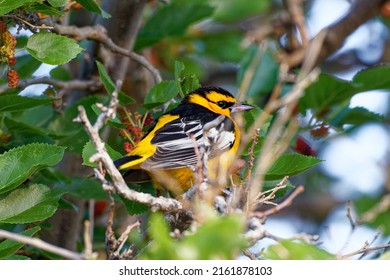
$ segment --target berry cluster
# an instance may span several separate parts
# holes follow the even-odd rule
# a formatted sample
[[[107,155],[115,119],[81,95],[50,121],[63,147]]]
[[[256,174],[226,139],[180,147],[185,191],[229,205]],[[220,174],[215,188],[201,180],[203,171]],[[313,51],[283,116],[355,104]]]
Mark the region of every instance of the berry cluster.
[[[15,51],[16,43],[16,39],[7,29],[7,24],[3,21],[0,20],[0,62],[7,64],[9,69],[7,75],[8,81],[8,85],[13,88],[17,87],[19,82],[19,78],[18,74],[16,70],[10,69],[10,67],[16,65]]]
[[[144,115],[137,113],[132,114],[124,108],[120,108],[118,111],[120,115],[123,124],[127,125],[126,127],[120,130],[120,135],[126,140],[123,145],[124,151],[128,153],[133,150],[136,144],[143,138],[144,134],[143,128],[147,127],[153,124],[154,120],[153,116],[149,113]]]

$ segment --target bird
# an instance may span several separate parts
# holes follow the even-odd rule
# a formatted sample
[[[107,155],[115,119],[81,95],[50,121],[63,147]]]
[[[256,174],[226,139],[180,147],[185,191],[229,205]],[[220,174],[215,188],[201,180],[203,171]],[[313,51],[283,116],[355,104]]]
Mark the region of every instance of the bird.
[[[155,121],[154,125],[128,154],[114,162],[118,169],[126,171],[124,175],[127,182],[139,183],[150,180],[159,188],[163,187],[177,194],[181,194],[190,188],[195,182],[195,167],[199,160],[195,148],[205,145],[205,141],[209,142],[208,153],[208,168],[217,168],[217,164],[223,163],[225,170],[228,170],[233,163],[240,143],[240,129],[232,117],[234,113],[253,109],[254,106],[238,102],[230,92],[220,87],[206,86],[197,89],[187,94],[178,106],[162,115]],[[214,177],[218,176],[214,171]],[[207,132],[207,139],[204,137]]]

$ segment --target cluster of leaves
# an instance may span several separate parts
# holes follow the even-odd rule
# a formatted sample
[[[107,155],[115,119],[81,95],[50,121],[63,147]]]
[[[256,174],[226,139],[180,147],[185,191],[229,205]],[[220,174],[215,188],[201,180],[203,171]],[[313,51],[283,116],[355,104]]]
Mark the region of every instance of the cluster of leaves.
[[[156,67],[166,71],[167,79],[151,88],[137,114],[130,114],[126,106],[134,103],[134,99],[123,92],[119,92],[120,110],[119,118],[111,120],[107,123],[115,133],[126,135],[125,139],[110,139],[107,148],[110,155],[115,161],[131,148],[127,143],[136,144],[152,120],[161,114],[161,105],[166,110],[173,108],[184,95],[200,86],[200,82],[209,78],[206,65],[230,62],[240,65],[235,85],[242,84],[248,69],[253,67],[252,61],[260,61],[253,69],[253,77],[248,87],[247,97],[252,103],[260,105],[266,100],[278,81],[279,64],[276,59],[277,47],[272,44],[260,49],[254,44],[245,49],[240,46],[244,36],[238,28],[225,28],[247,17],[264,12],[270,7],[272,1],[196,0],[174,0],[167,4],[155,4],[162,6],[157,8],[150,5],[145,22],[137,36],[135,48],[138,52],[149,47],[150,59]],[[75,102],[59,113],[55,105],[58,100],[52,97],[33,97],[19,96],[16,88],[0,94],[0,205],[0,228],[18,231],[23,235],[36,235],[49,217],[60,207],[76,207],[62,196],[66,193],[78,199],[94,199],[100,201],[107,197],[97,182],[91,179],[63,175],[54,166],[62,161],[65,150],[82,156],[84,165],[95,167],[89,160],[95,149],[81,126],[72,121],[78,114],[77,107],[83,105],[92,122],[100,112],[95,103],[107,104],[115,86],[102,63],[96,62],[98,73],[104,87],[101,95],[90,95]],[[377,89],[390,89],[387,79],[390,67],[382,66],[360,72],[350,81],[344,81],[327,74],[321,74],[317,81],[307,88],[298,108],[302,115],[312,114],[317,122],[301,130],[310,129],[315,137],[323,137],[331,127],[341,131],[348,125],[353,128],[371,121],[382,121],[382,117],[363,108],[349,108],[349,102],[356,93]],[[245,225],[241,218],[236,216],[218,217],[212,216],[192,234],[179,240],[172,238],[161,216],[155,215],[151,219],[149,232],[154,241],[145,248],[140,258],[151,259],[188,259],[235,258],[248,245],[241,236],[245,229]],[[21,79],[29,78],[44,63],[58,66],[49,73],[50,77],[59,80],[69,80],[71,76],[62,65],[74,60],[83,50],[74,40],[52,32],[41,30],[28,37],[19,36],[16,48],[27,51],[18,56],[15,68]],[[293,149],[299,143],[298,153],[287,153],[278,158],[265,174],[265,188],[271,188],[284,177],[297,175],[321,162],[303,139],[299,137],[296,143],[290,143]],[[39,1],[5,0],[0,7],[0,17],[9,13],[25,19],[25,15],[46,15],[54,18],[64,16],[69,1],[63,0]],[[330,259],[334,256],[310,244],[284,241],[268,248],[263,257],[271,259]],[[23,244],[7,240],[0,243],[0,258],[21,258],[17,253]],[[87,10],[106,18],[110,17],[94,0],[76,0]],[[133,215],[149,211],[146,206],[116,198],[124,203],[129,214]],[[245,113],[246,129],[250,127],[261,112],[260,108]],[[220,24],[221,28],[206,30],[196,23],[208,18]],[[267,131],[267,127],[261,129],[258,142],[253,151],[255,157],[259,156]],[[151,185],[141,186],[131,186],[139,191],[156,194]],[[24,24],[8,18],[9,24]],[[251,156],[245,150],[242,156],[247,159]],[[287,93],[290,88],[287,84],[282,91]],[[31,20],[40,21],[33,16]]]

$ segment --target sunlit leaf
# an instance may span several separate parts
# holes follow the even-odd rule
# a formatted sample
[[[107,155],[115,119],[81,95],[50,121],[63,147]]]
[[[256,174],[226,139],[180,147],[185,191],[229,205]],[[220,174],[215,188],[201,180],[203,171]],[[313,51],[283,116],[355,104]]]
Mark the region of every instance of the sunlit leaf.
[[[33,143],[10,150],[0,155],[0,168],[1,172],[0,181],[0,193],[3,193],[15,188],[27,179],[35,172],[46,167],[57,164],[62,158],[64,153],[65,148],[60,146],[37,143]]]
[[[57,189],[51,189],[45,185],[37,184],[20,187],[8,193],[0,195],[0,203],[2,206],[0,209],[0,223],[24,224],[43,220],[53,215],[57,208],[59,199],[64,192]]]
[[[63,64],[68,62],[76,57],[82,50],[79,46],[75,41],[64,36],[53,33],[45,32],[39,32],[29,37],[26,47],[27,51],[34,57],[41,62],[53,65]]]

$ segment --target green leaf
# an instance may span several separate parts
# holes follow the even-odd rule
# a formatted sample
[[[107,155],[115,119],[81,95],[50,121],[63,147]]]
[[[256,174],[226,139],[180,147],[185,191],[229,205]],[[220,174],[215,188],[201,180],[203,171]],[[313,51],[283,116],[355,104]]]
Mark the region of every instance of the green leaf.
[[[94,0],[77,0],[75,1],[79,3],[87,10],[93,12],[100,15],[105,19],[107,19],[111,18],[111,15],[103,10]]]
[[[27,51],[34,57],[41,62],[53,65],[64,64],[75,58],[82,50],[79,46],[75,41],[64,36],[53,33],[43,32],[39,32],[29,37],[26,47]]]
[[[46,104],[48,104],[52,103],[55,99],[43,97],[26,97],[13,94],[3,94],[1,95],[0,96],[0,112],[10,112],[23,110],[34,107]]]
[[[325,111],[330,110],[331,106],[342,103],[342,102],[351,98],[357,91],[349,82],[342,80],[330,75],[321,73],[318,78],[318,79],[305,90],[304,96],[300,99],[299,104],[299,110],[302,114],[306,114],[306,110],[311,109],[316,115],[321,114]]]
[[[342,110],[335,116],[331,118],[329,122],[332,126],[337,127],[341,127],[346,124],[359,125],[370,122],[380,122],[384,121],[384,117],[383,116],[370,111],[367,109],[363,107],[357,107],[351,108],[347,107]]]
[[[184,94],[181,85],[181,79],[180,77],[181,73],[185,68],[184,64],[183,63],[179,61],[175,61],[174,68],[174,73],[175,79],[179,93],[182,99],[184,96]]]
[[[0,155],[0,168],[1,172],[0,181],[0,194],[12,190],[21,184],[33,174],[33,173],[46,167],[55,165],[62,159],[65,148],[60,146],[38,143],[34,143],[15,148]]]
[[[157,213],[153,213],[149,220],[149,232],[153,239],[153,243],[147,247],[145,253],[140,257],[148,259],[160,259],[169,260],[178,259],[178,255],[177,255],[175,243],[173,239],[170,235],[170,231],[166,222],[161,214]]]
[[[88,141],[85,145],[82,152],[83,163],[81,164],[92,167],[97,167],[97,163],[95,162],[91,162],[89,161],[90,157],[96,153],[96,150],[92,142],[90,141]],[[122,158],[122,155],[107,144],[105,144],[105,146],[107,150],[108,153],[113,160],[118,160],[116,159]]]
[[[253,75],[248,88],[247,97],[252,99],[255,101],[259,101],[265,95],[271,93],[276,84],[278,76],[279,69],[279,65],[275,59],[274,60],[273,53],[269,50],[265,50],[261,49],[257,46],[251,46],[247,51],[243,58],[241,63],[241,67],[238,74],[238,80],[240,85],[242,83],[247,71],[253,71]]]
[[[40,0],[0,0],[0,15],[4,15],[10,12],[15,9],[20,7],[27,3],[38,2],[40,2]]]
[[[182,72],[184,71],[185,67],[184,63],[183,63],[179,61],[175,61],[174,71],[175,79],[180,96],[182,99],[188,93],[193,91],[197,89],[201,86],[198,79],[195,74],[185,74],[183,77]]]
[[[66,14],[56,8],[44,4],[36,3],[37,4],[33,4],[25,6],[26,11],[33,12],[38,12],[46,15],[55,16],[62,16]]]
[[[283,240],[275,245],[269,246],[264,254],[265,258],[276,260],[330,260],[335,259],[335,256],[324,250],[314,245],[309,244],[301,242],[297,242],[288,240]]]
[[[202,43],[201,55],[207,57],[212,57],[212,58],[222,62],[232,62],[238,64],[244,56],[245,51],[242,47],[242,35],[240,30],[229,29],[225,31],[221,30],[218,30],[214,32],[210,31],[203,34],[198,35]],[[221,48],[221,42],[223,42],[223,48]]]
[[[24,246],[24,244],[16,241],[10,240],[6,240],[0,243],[0,259],[8,259],[11,255],[15,254],[18,250]],[[38,225],[34,227],[23,231],[19,233],[19,234],[23,236],[27,236],[31,237],[32,236],[36,233],[42,229]]]
[[[223,260],[229,260],[236,259],[241,251],[249,246],[248,245],[242,234],[245,226],[241,217],[232,215],[221,217],[217,217],[208,221],[199,228],[196,233],[183,240],[181,246],[179,247],[179,251],[181,259],[189,259],[210,260],[214,259]]]
[[[26,123],[17,121],[11,118],[5,117],[4,122],[9,130],[13,132],[27,132],[31,134],[40,134],[38,135],[49,137],[53,139],[60,139],[58,138],[69,136],[66,134],[64,134],[60,132],[59,133],[51,131],[47,129],[40,128],[39,126],[34,125],[30,125]]]
[[[292,176],[302,172],[316,165],[322,161],[315,157],[307,156],[299,154],[294,153],[292,154],[285,154],[279,157],[266,173],[265,180],[279,180],[286,176]]]
[[[163,81],[158,84],[154,86],[153,87],[146,96],[144,102],[143,106],[147,109],[149,110],[159,106],[171,100],[177,96],[178,92],[178,90],[177,85],[175,81]]]
[[[59,7],[64,6],[67,2],[67,0],[48,0],[49,4],[53,6],[54,7]]]
[[[148,19],[145,25],[138,34],[135,49],[138,50],[157,43],[164,38],[183,35],[190,25],[203,19],[209,16],[213,13],[214,9],[213,7],[206,3],[195,3],[183,1],[176,1],[162,7],[153,15]]]
[[[359,92],[368,91],[378,89],[390,89],[390,82],[388,78],[390,74],[390,66],[385,65],[378,66],[367,68],[358,72],[353,78],[352,83],[355,87],[359,88]]]
[[[219,21],[234,21],[246,18],[251,16],[260,14],[270,7],[272,1],[268,0],[256,1],[248,1],[226,0],[212,0],[209,2],[217,7],[213,15],[213,18]]]
[[[247,243],[242,235],[244,228],[244,224],[242,220],[239,216],[229,215],[230,216],[208,218],[203,224],[199,225],[196,232],[177,241],[169,235],[169,229],[162,216],[156,213],[151,216],[150,221],[150,234],[153,239],[153,241],[146,249],[142,257],[148,259],[183,259],[199,260],[224,259],[229,260],[237,258],[242,249],[247,248]],[[212,209],[204,209],[207,211]]]
[[[80,123],[77,123],[73,121],[79,114],[78,109],[79,106],[83,106],[85,108],[88,117],[91,122],[94,123],[97,117],[96,113],[92,110],[92,106],[97,103],[101,103],[103,104],[108,103],[108,96],[98,95],[88,96],[78,101],[67,108],[56,118],[51,122],[48,128],[52,131],[58,133],[62,133],[70,136],[59,139],[58,144],[67,147],[68,151],[80,153],[80,155],[85,144],[89,140],[88,136]]]
[[[44,220],[53,215],[58,206],[58,201],[63,192],[63,191],[56,189],[51,189],[45,185],[37,184],[30,185],[32,186],[18,188],[6,194],[0,195],[0,203],[2,206],[0,209],[0,223],[6,223],[19,224],[30,223]]]
[[[104,65],[98,61],[96,61],[96,62],[98,69],[99,75],[107,92],[111,95],[115,89],[115,84],[110,77],[105,69]],[[131,97],[127,95],[122,91],[121,90],[118,94],[118,99],[121,105],[135,104],[135,100]]]
[[[25,55],[23,56],[17,57],[17,62],[15,66],[21,80],[22,79],[31,78],[32,74],[43,64],[30,55]]]
[[[81,199],[90,199],[103,200],[107,198],[107,194],[102,188],[100,182],[95,179],[82,178],[76,177],[66,178],[70,180],[64,181],[58,181],[54,183],[55,187],[72,196]]]

